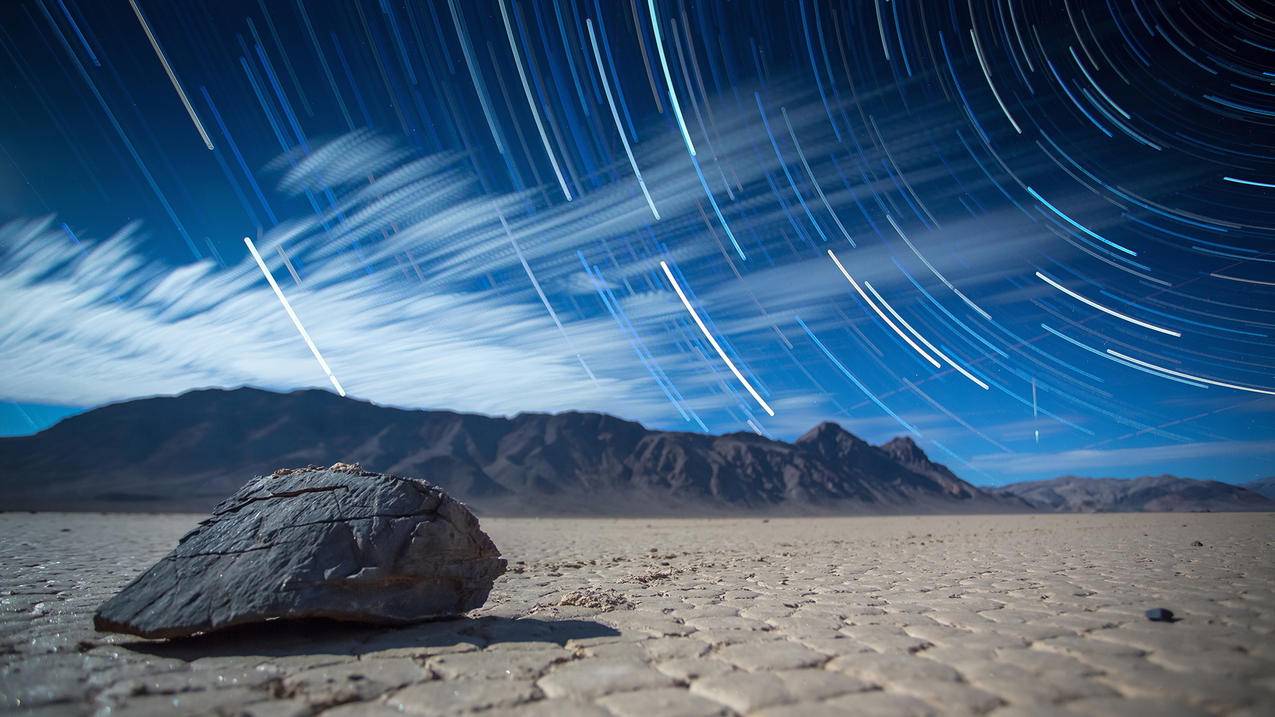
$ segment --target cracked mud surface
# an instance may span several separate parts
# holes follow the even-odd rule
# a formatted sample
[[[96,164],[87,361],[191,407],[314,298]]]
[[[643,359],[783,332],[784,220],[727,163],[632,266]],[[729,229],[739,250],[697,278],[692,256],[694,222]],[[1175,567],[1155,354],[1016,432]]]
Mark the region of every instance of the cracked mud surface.
[[[182,640],[154,641],[93,632],[92,612],[101,602],[166,553],[199,518],[185,515],[5,514],[0,516],[0,707],[39,714],[424,715],[599,715],[1044,714],[1266,715],[1275,707],[1275,514],[1165,514],[805,519],[654,520],[482,519],[510,564],[485,606],[465,618],[396,629],[320,623],[272,624]],[[1165,606],[1181,618],[1172,624],[1149,622],[1144,611]]]

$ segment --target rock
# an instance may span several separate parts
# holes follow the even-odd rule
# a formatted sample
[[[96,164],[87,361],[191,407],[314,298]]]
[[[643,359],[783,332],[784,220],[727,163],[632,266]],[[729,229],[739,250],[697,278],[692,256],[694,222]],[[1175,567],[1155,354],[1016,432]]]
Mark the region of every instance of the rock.
[[[1204,543],[1198,540],[1192,542],[1192,547],[1203,547]]]
[[[1146,616],[1148,620],[1160,622],[1174,622],[1174,615],[1172,611],[1164,608],[1154,608],[1146,611]]]
[[[359,466],[338,463],[327,469],[316,466],[282,470],[255,479],[215,508],[212,515],[180,540],[176,548],[99,608],[94,621],[97,629],[149,637],[176,637],[266,620],[320,618],[383,624],[398,624],[456,615],[481,606],[507,563],[468,509],[426,481],[363,471]]]
[[[558,606],[574,606],[608,611],[618,609],[633,609],[633,604],[620,593],[612,589],[605,589],[594,587],[585,587],[568,593],[562,596],[556,604]]]

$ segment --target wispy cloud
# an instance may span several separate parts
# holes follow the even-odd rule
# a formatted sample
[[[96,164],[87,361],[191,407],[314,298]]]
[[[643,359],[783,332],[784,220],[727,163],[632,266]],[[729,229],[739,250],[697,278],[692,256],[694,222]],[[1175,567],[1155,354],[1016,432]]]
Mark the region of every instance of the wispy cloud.
[[[466,154],[419,156],[384,137],[361,130],[281,157],[271,165],[281,191],[305,198],[317,211],[287,219],[254,241],[333,371],[351,395],[384,404],[506,414],[524,411],[599,410],[670,428],[746,431],[751,421],[778,438],[799,435],[820,420],[834,420],[874,441],[903,430],[828,362],[796,325],[798,315],[857,372],[877,376],[876,389],[946,459],[947,445],[997,446],[1003,452],[971,460],[973,470],[1017,475],[1040,465],[1039,455],[1010,454],[999,441],[1016,441],[1037,428],[1025,423],[991,437],[926,399],[934,387],[918,377],[926,396],[904,385],[881,385],[880,376],[892,376],[890,342],[824,252],[831,246],[858,280],[870,281],[902,315],[921,316],[921,297],[906,276],[935,287],[931,269],[885,224],[880,237],[849,208],[886,188],[872,182],[827,183],[823,191],[861,241],[853,250],[824,216],[828,244],[793,223],[794,193],[771,182],[783,172],[773,152],[758,150],[759,115],[720,108],[714,150],[701,157],[712,189],[727,206],[730,225],[751,258],[739,261],[706,198],[678,136],[653,133],[637,154],[662,218],[657,225],[626,167],[567,203],[550,203],[539,190],[501,192],[482,186]],[[50,216],[0,225],[0,314],[7,318],[0,340],[0,398],[21,402],[85,406],[206,386],[328,387],[327,380],[246,252],[229,256],[225,267],[206,261],[175,265],[142,251],[143,226],[131,223],[105,239],[76,241]],[[1028,256],[1053,238],[1016,210],[1001,208],[972,217],[952,216],[928,230],[917,217],[895,217],[926,260],[995,314]],[[686,290],[725,349],[776,409],[775,418],[763,416],[693,325],[658,267],[662,259],[684,272]],[[830,175],[822,105],[775,90],[819,175]],[[1058,453],[1056,470],[1084,470],[1156,458],[1133,450]],[[928,151],[929,141],[904,134],[892,147],[900,162]],[[932,168],[909,177],[929,194],[942,194],[943,179]],[[792,251],[804,230],[811,250]],[[881,348],[863,336],[877,330]]]
[[[257,245],[323,354],[351,394],[383,403],[499,413],[577,409],[604,410],[658,423],[678,421],[677,412],[636,357],[634,341],[667,380],[710,408],[732,400],[695,354],[677,346],[664,325],[680,311],[673,295],[644,275],[662,256],[688,262],[717,250],[686,239],[692,230],[675,228],[699,217],[693,200],[700,188],[675,166],[686,157],[652,142],[647,155],[663,158],[647,170],[670,226],[661,255],[649,244],[640,253],[607,244],[647,226],[647,210],[633,188],[618,182],[567,205],[526,211],[530,195],[483,192],[459,155],[417,157],[386,138],[360,131],[277,161],[281,190],[318,197],[322,212],[286,221],[256,240]],[[131,224],[101,241],[75,241],[51,218],[13,221],[0,228],[0,311],[8,318],[2,342],[0,393],[14,401],[86,405],[205,386],[262,385],[277,388],[326,385],[326,380],[245,252],[223,269],[209,261],[171,265],[141,251],[142,226]],[[556,308],[564,326],[560,332],[538,298],[513,246],[510,232]],[[626,286],[624,327],[603,309],[596,292]],[[576,249],[605,271],[603,282],[586,276]],[[300,286],[292,280],[284,256],[300,274]]]
[[[1158,466],[1160,472],[1171,471],[1173,466],[1182,462],[1225,457],[1232,460],[1267,456],[1275,457],[1275,440],[1259,441],[1225,441],[1177,444],[1134,448],[1094,449],[1080,449],[1049,453],[1013,454],[989,454],[976,456],[970,461],[973,465],[987,471],[1005,474],[1037,474],[1044,470],[1056,475],[1068,473],[1092,474],[1105,472],[1127,474],[1129,468],[1144,469],[1149,466]]]
[[[257,384],[280,388],[324,385],[326,381],[252,262],[245,259],[222,271],[209,261],[174,268],[145,262],[137,254],[134,227],[82,252],[47,220],[8,224],[0,232],[7,253],[0,281],[0,307],[10,319],[0,363],[9,399],[87,405],[141,395],[171,393],[199,386]],[[387,404],[446,407],[493,412],[603,408],[622,403],[639,415],[654,415],[662,409],[626,371],[607,371],[627,363],[624,341],[615,328],[601,320],[576,322],[569,333],[588,348],[600,375],[592,382],[559,338],[549,317],[538,304],[503,301],[496,295],[384,290],[382,273],[329,276],[332,271],[315,268],[313,286],[289,286],[285,271],[278,271],[286,292],[337,374],[353,394]],[[269,254],[279,242],[267,239],[261,247]]]

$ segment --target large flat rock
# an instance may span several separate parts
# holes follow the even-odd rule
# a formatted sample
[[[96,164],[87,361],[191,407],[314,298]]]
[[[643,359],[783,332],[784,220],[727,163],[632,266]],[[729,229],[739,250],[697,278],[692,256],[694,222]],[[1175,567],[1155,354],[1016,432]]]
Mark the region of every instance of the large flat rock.
[[[222,503],[171,552],[100,607],[93,622],[98,630],[130,633],[145,637],[174,637],[274,619],[324,618],[371,623],[407,623],[459,614],[483,605],[495,580],[505,569],[505,560],[469,510],[426,481],[363,471],[356,466],[337,464],[330,468],[287,469],[257,478]]]

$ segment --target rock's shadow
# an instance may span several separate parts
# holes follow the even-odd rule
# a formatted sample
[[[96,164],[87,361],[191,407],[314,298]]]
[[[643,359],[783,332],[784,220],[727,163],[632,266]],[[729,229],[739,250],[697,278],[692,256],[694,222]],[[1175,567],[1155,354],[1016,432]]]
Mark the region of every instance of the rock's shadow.
[[[408,653],[415,648],[436,648],[467,644],[480,648],[499,643],[548,643],[563,645],[570,640],[620,635],[616,629],[594,621],[577,619],[545,620],[533,618],[509,618],[485,616],[422,623],[398,627],[372,626],[326,620],[274,621],[253,625],[245,625],[190,637],[164,640],[140,640],[120,642],[117,646],[134,652],[187,661],[210,657],[270,657],[316,655],[358,655],[389,650],[403,650]]]

